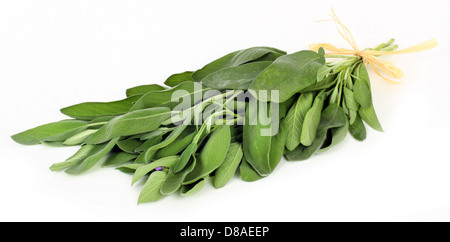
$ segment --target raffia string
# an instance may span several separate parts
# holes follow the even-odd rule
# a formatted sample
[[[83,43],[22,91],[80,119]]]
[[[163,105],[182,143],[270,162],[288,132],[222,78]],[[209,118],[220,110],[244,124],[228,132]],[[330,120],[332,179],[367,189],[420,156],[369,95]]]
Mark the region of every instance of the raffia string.
[[[335,22],[338,32],[350,45],[353,49],[338,48],[328,43],[321,43],[310,45],[310,50],[318,51],[321,47],[327,51],[326,55],[350,55],[359,56],[363,59],[364,63],[372,68],[374,72],[385,80],[392,83],[400,83],[387,78],[385,75],[395,78],[400,78],[404,76],[403,72],[398,68],[392,62],[378,57],[384,55],[393,55],[411,53],[428,50],[438,46],[436,39],[432,39],[405,49],[394,51],[379,51],[367,49],[368,50],[360,50],[357,45],[351,33],[346,26],[345,27],[331,8],[331,19],[323,21],[331,21]]]

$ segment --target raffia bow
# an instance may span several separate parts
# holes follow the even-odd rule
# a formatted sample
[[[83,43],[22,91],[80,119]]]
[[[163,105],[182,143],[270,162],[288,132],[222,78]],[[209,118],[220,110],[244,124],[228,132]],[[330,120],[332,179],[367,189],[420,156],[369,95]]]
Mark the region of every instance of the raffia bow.
[[[310,45],[310,50],[318,51],[320,47],[327,51],[326,55],[350,55],[359,56],[363,59],[364,63],[372,68],[374,72],[385,80],[392,83],[399,83],[386,77],[385,75],[395,78],[400,78],[404,76],[403,72],[395,66],[393,62],[380,58],[377,56],[388,55],[393,55],[411,53],[428,50],[438,46],[436,39],[432,39],[405,49],[393,51],[380,51],[368,49],[364,50],[359,49],[351,33],[346,26],[345,27],[331,8],[331,19],[323,21],[331,21],[335,22],[338,32],[350,45],[353,49],[338,48],[328,43],[319,43]]]

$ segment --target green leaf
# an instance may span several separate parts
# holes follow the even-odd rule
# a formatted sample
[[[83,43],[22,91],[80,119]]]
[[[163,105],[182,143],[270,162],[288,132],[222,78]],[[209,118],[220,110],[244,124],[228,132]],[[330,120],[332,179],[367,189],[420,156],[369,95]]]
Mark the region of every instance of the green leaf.
[[[361,106],[358,112],[359,116],[364,120],[364,122],[374,129],[378,131],[383,132],[382,126],[381,125],[379,121],[374,108],[372,104],[369,108],[364,108]]]
[[[170,157],[165,157],[142,166],[138,167],[135,172],[132,179],[132,185],[134,184],[144,176],[146,175],[153,170],[158,167],[169,167],[177,161],[178,161],[179,157],[177,156],[172,156]]]
[[[320,91],[328,88],[335,85],[337,81],[336,74],[330,74],[321,81],[320,82],[316,82],[300,91],[302,92],[300,93],[305,93],[309,92]]]
[[[155,145],[156,145],[161,142],[163,136],[161,135],[147,139],[142,145],[141,145],[135,149],[135,152],[139,153],[144,152],[149,149]],[[145,155],[144,153],[142,159],[146,160],[145,159]],[[144,161],[143,163],[145,163]]]
[[[119,138],[119,136],[108,143],[100,145],[95,145],[90,151],[86,157],[75,164],[68,168],[65,172],[72,175],[77,175],[85,172],[91,168],[96,164],[106,155],[113,149],[117,142]]]
[[[117,151],[113,151],[105,160],[105,162],[101,165],[104,167],[114,166],[121,165],[130,161],[131,161],[137,157],[137,155],[124,152]]]
[[[148,202],[156,201],[163,197],[164,196],[160,191],[161,186],[167,177],[167,173],[163,171],[154,171],[150,176],[142,189],[138,199],[138,204],[140,204]]]
[[[198,159],[197,163],[192,172],[187,175],[184,181],[185,184],[192,183],[216,170],[223,162],[225,159],[231,140],[230,126],[226,125],[220,125],[213,131],[200,153]]]
[[[128,112],[133,105],[133,103],[139,100],[141,96],[137,95],[138,96],[133,96],[119,101],[109,102],[87,102],[78,104],[61,109],[61,112],[66,115],[73,118],[85,120],[91,120],[99,117],[108,116],[115,116],[124,114]]]
[[[310,146],[299,145],[296,149],[285,154],[285,158],[289,161],[294,161],[305,160],[311,157],[324,143],[326,139],[328,130],[334,128],[340,127],[346,125],[348,121],[343,109],[335,104],[331,104],[323,110],[321,115],[321,119],[318,127],[316,137]]]
[[[271,145],[269,155],[269,162],[271,170],[272,171],[274,170],[280,161],[284,153],[284,148],[286,143],[287,135],[288,131],[285,123],[283,122],[282,122],[279,129],[278,133],[274,136],[272,137],[271,141]]]
[[[277,57],[286,54],[286,52],[274,48],[266,47],[253,47],[246,49],[242,50],[233,52],[222,57],[206,65],[202,68],[196,71],[192,74],[192,78],[197,81],[201,81],[204,78],[210,74],[222,69],[229,67],[237,66],[253,61],[257,60],[271,53],[275,54]]]
[[[67,139],[63,142],[63,145],[71,146],[76,145],[80,145],[84,143],[89,136],[97,131],[98,130],[91,129],[87,129],[76,134]]]
[[[141,164],[126,164],[116,168],[118,170],[124,173],[129,174],[133,174],[136,170],[137,169],[141,166],[143,165]]]
[[[287,128],[289,131],[287,134],[286,144],[286,148],[291,151],[295,149],[299,145],[301,141],[301,134],[305,116],[309,109],[311,108],[314,98],[312,93],[304,93],[306,94],[301,94],[296,103],[292,106],[284,120],[284,123],[286,123]]]
[[[128,139],[121,140],[117,142],[117,146],[123,151],[131,154],[135,154],[136,153],[135,150],[136,148],[142,145],[143,141],[142,141],[139,139],[128,138]]]
[[[367,72],[367,70],[364,64],[361,64],[355,69],[354,74],[354,83],[353,87],[354,97],[357,103],[358,103],[364,108],[370,108],[371,105],[372,107],[372,100],[370,86],[370,81],[369,76]]]
[[[180,157],[180,159],[179,161],[173,168],[174,173],[178,173],[185,169],[186,166],[190,160],[193,155],[194,157],[196,150],[197,152],[198,147],[197,143],[193,142],[184,150]]]
[[[364,124],[362,121],[360,116],[358,114],[357,116],[354,123],[350,125],[349,129],[350,133],[356,140],[361,141],[365,140],[366,138],[366,129]]]
[[[195,103],[203,98],[203,93],[211,88],[204,88],[201,84],[194,82],[187,81],[180,84],[172,88],[160,91],[153,91],[149,92],[141,97],[133,106],[129,111],[133,111],[147,108],[160,107],[167,107],[171,109],[175,107],[185,103],[180,103],[186,99],[191,101],[185,105],[189,107]]]
[[[173,87],[178,85],[181,83],[189,81],[195,81],[191,76],[193,72],[189,71],[186,71],[186,72],[174,74],[167,78],[164,84],[170,87]]]
[[[37,127],[17,134],[10,137],[16,142],[25,145],[33,145],[41,143],[43,141],[64,141],[68,138],[80,132],[84,131],[87,127],[86,122],[77,120],[65,120],[57,122],[42,125]]]
[[[145,151],[145,155],[144,156],[145,161],[148,161],[152,159],[158,150],[169,145],[171,143],[185,130],[187,126],[185,125],[179,125],[167,136],[165,140],[159,143],[154,145]]]
[[[196,165],[197,162],[195,156],[194,156],[189,160],[193,161],[185,168],[179,172],[178,173],[174,173],[174,171],[173,167],[170,167],[167,179],[165,181],[162,185],[160,190],[162,194],[167,195],[169,195],[177,191],[181,186],[186,176],[193,170]]]
[[[319,153],[321,153],[331,148],[344,140],[349,130],[349,124],[347,118],[346,120],[346,124],[340,127],[330,129],[328,133],[331,135],[331,141],[330,143],[326,145],[322,145],[320,149],[316,152]]]
[[[59,171],[67,168],[74,165],[79,162],[86,158],[88,156],[95,146],[93,145],[84,145],[72,156],[63,162],[53,164],[50,168],[51,171]]]
[[[287,100],[295,94],[299,92],[303,89],[315,83],[317,78],[317,73],[320,67],[324,66],[325,60],[324,56],[312,51],[302,51],[280,57],[276,60],[262,72],[259,74],[249,88],[257,93],[258,95],[259,91],[272,90],[279,90],[279,98],[278,102],[283,102]],[[271,101],[271,96],[269,91],[267,97],[259,96],[257,97],[262,101]]]
[[[315,138],[317,131],[318,126],[320,121],[322,110],[324,103],[326,95],[324,92],[320,92],[315,98],[313,106],[308,111],[305,116],[302,128],[301,137],[301,142],[304,146],[308,146],[311,145]]]
[[[240,172],[240,175],[242,180],[247,182],[251,182],[259,180],[265,177],[261,176],[260,176],[246,160],[244,156],[239,168]]]
[[[167,146],[159,150],[156,154],[156,158],[158,158],[158,159],[163,157],[176,155],[178,154],[188,147],[192,142],[197,132],[188,127],[188,128],[183,131],[177,139]]]
[[[157,91],[164,90],[165,88],[157,84],[151,84],[147,85],[142,85],[130,88],[126,90],[126,96],[129,97],[138,95],[142,95],[147,93],[151,91]]]
[[[225,159],[218,169],[215,171],[214,186],[216,188],[220,188],[225,186],[228,182],[234,175],[235,174],[238,167],[242,160],[243,154],[243,152],[240,144],[238,143],[232,143],[229,148]]]
[[[242,90],[246,90],[258,75],[268,66],[273,62],[264,61],[262,62],[254,62],[238,66],[228,67],[215,72],[203,78],[201,82],[204,86],[209,87],[215,89]]]
[[[157,108],[152,108],[134,111],[117,117],[111,120],[101,128],[95,133],[90,136],[86,141],[87,144],[97,144],[105,142],[115,137],[122,136],[128,136],[152,131],[158,128],[163,121],[169,118],[171,113],[169,108],[159,107]]]
[[[204,177],[196,183],[187,185],[183,185],[180,190],[180,194],[184,197],[192,195],[196,193],[202,189],[207,183],[209,179],[209,176],[205,176],[207,177]]]
[[[262,132],[264,130],[272,130],[271,122],[270,118],[266,117],[267,112],[267,108],[263,106],[257,108],[256,105],[252,105],[252,103],[258,103],[257,99],[252,99],[246,112],[245,119],[245,123],[243,127],[243,150],[248,163],[252,165],[255,170],[262,176],[266,176],[270,174],[271,170],[269,156],[270,149],[272,137],[267,135],[263,135]],[[260,117],[259,113],[263,113],[262,117]]]
[[[330,74],[332,69],[334,68],[332,67],[330,67],[326,65],[324,65],[318,69],[317,78],[317,82],[320,82]]]

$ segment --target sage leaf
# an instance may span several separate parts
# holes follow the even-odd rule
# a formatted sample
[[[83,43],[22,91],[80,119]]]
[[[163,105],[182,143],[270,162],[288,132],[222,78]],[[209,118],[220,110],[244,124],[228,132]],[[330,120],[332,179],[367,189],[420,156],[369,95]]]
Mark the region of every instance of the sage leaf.
[[[364,64],[361,64],[355,69],[354,74],[354,83],[353,87],[354,97],[357,103],[358,103],[364,108],[370,108],[371,105],[372,107],[372,100],[370,86],[370,81],[367,70]]]
[[[33,145],[41,143],[43,141],[64,141],[68,138],[80,132],[84,131],[87,127],[86,122],[77,120],[64,120],[62,121],[56,122],[43,125],[37,127],[14,135],[11,138],[16,142],[20,144],[27,145]]]
[[[154,171],[150,176],[142,189],[138,199],[138,204],[140,204],[148,202],[156,201],[163,197],[163,193],[162,195],[160,191],[161,186],[167,177],[167,173],[164,171]]]
[[[96,132],[97,130],[92,129],[88,129],[86,130],[79,132],[81,133],[76,134],[65,140],[62,144],[67,146],[80,145],[84,143],[90,135]]]
[[[209,176],[205,176],[207,177],[204,177],[199,181],[193,184],[185,185],[182,186],[180,190],[180,195],[184,197],[192,195],[196,193],[202,189],[207,183],[209,179]]]
[[[121,140],[117,142],[117,146],[123,151],[131,154],[135,154],[135,149],[140,146],[141,146],[143,142],[139,139],[136,139],[131,138],[127,139]]]
[[[176,155],[178,154],[188,147],[192,142],[194,138],[197,133],[189,128],[189,125],[188,128],[184,130],[182,134],[174,141],[165,147],[159,150],[156,154],[156,158],[158,158],[158,159],[163,157]]]
[[[268,176],[271,172],[269,157],[271,142],[272,137],[268,135],[262,135],[262,130],[271,130],[271,120],[266,115],[262,115],[265,117],[259,117],[261,112],[264,113],[268,113],[267,107],[263,107],[257,108],[248,108],[246,112],[245,119],[245,123],[243,127],[243,150],[248,163],[252,165],[255,170],[262,176]],[[255,98],[249,102],[258,102]]]
[[[126,164],[116,168],[118,170],[126,174],[134,174],[135,171],[141,166],[143,165],[141,164]]]
[[[156,108],[152,108],[134,111],[117,117],[111,120],[86,140],[86,144],[97,144],[102,143],[119,136],[126,136],[138,134],[152,131],[158,128],[163,121],[170,117],[170,109],[162,107],[158,107]]]
[[[197,163],[192,172],[187,175],[184,181],[185,184],[192,183],[205,176],[217,169],[224,161],[231,142],[230,126],[226,125],[219,125],[212,133],[204,146],[201,151],[199,155]]]
[[[148,164],[141,166],[138,167],[135,172],[132,179],[132,185],[136,183],[138,181],[144,176],[153,170],[158,167],[169,167],[179,159],[179,157],[177,156],[172,156],[170,157],[165,157],[158,160],[156,160]]]
[[[113,151],[105,160],[105,161],[102,165],[103,167],[107,167],[121,165],[130,161],[131,161],[137,157],[137,155],[119,151]]]
[[[151,160],[159,149],[165,147],[171,143],[185,130],[187,126],[185,125],[179,125],[169,134],[165,140],[159,143],[154,145],[145,151],[144,159],[147,161]]]
[[[282,122],[279,129],[278,133],[274,136],[272,137],[269,155],[269,164],[272,172],[274,170],[280,161],[284,153],[284,149],[287,137],[288,129],[287,131],[286,123]]]
[[[315,138],[317,131],[318,126],[320,121],[322,110],[326,96],[324,92],[320,92],[315,98],[313,106],[308,110],[305,116],[302,128],[301,137],[301,143],[305,146],[307,146],[311,145]]]
[[[239,168],[241,178],[243,181],[250,182],[256,181],[261,179],[264,178],[263,176],[259,175],[247,161],[246,162],[245,156],[244,156]]]
[[[220,188],[225,186],[228,182],[234,175],[235,174],[238,167],[242,160],[243,154],[243,152],[240,144],[238,143],[232,143],[229,148],[225,159],[223,162],[215,172],[214,185],[215,188]]]
[[[192,156],[194,156],[196,151],[197,151],[198,147],[197,143],[193,142],[184,150],[180,157],[180,159],[178,163],[174,166],[173,171],[174,173],[178,173],[185,169],[185,168]]]
[[[165,195],[169,195],[177,191],[181,186],[186,176],[193,170],[196,165],[197,161],[195,156],[192,156],[190,164],[181,171],[177,173],[175,173],[173,167],[169,167],[169,172],[167,178],[164,182],[161,187],[161,193]]]
[[[320,82],[316,82],[300,91],[302,92],[300,93],[305,93],[319,91],[327,89],[335,85],[337,81],[337,75],[335,74],[330,74],[321,81]]]
[[[249,62],[257,60],[262,57],[270,53],[274,53],[278,56],[285,55],[286,52],[273,48],[267,47],[253,47],[246,49],[242,50],[233,52],[222,57],[206,65],[202,68],[196,71],[192,74],[192,78],[196,81],[200,81],[207,76],[215,72],[228,67],[238,66]]]
[[[86,157],[64,171],[67,173],[73,175],[77,175],[85,172],[91,168],[96,164],[106,155],[113,149],[117,142],[119,138],[118,136],[117,138],[113,139],[109,142],[105,144],[99,145],[95,145],[90,151]]]
[[[286,148],[291,151],[295,149],[299,145],[301,141],[301,134],[305,116],[309,109],[311,108],[314,98],[312,93],[306,93],[300,95],[295,104],[292,106],[284,120],[284,124],[285,123],[289,132],[287,132],[286,144]]]
[[[203,87],[200,83],[187,81],[169,89],[164,90],[160,91],[153,91],[149,92],[144,95],[131,107],[130,111],[156,107],[167,107],[171,109],[175,107],[184,103],[179,104],[185,99],[190,100],[190,102],[186,104],[186,108],[191,107],[195,103],[201,100],[203,97],[204,92],[211,89]],[[176,95],[177,92],[181,95]]]
[[[361,106],[358,112],[359,116],[364,120],[364,122],[374,129],[378,131],[383,132],[382,126],[381,125],[379,121],[374,108],[372,104],[369,108],[364,108]]]
[[[285,158],[289,161],[296,161],[305,160],[309,158],[323,145],[326,138],[328,130],[332,128],[340,127],[346,125],[348,121],[344,112],[341,107],[340,107],[335,104],[331,104],[323,110],[321,115],[321,119],[318,127],[316,137],[310,146],[299,145],[296,149],[285,154]]]
[[[284,102],[300,91],[316,82],[318,69],[325,64],[325,59],[323,55],[313,51],[301,51],[292,54],[281,56],[256,77],[256,78],[249,88],[258,94],[259,91],[268,90],[279,90],[279,98],[278,102]],[[269,101],[272,99],[269,91],[267,96],[257,96],[262,101]]]
[[[344,140],[346,136],[349,131],[349,124],[347,118],[346,120],[346,124],[340,127],[330,129],[328,132],[331,136],[331,141],[330,143],[326,145],[322,145],[321,148],[315,153],[320,153],[325,152],[325,151],[330,149],[331,148]]]
[[[151,91],[158,91],[163,90],[166,88],[157,84],[150,84],[148,85],[142,85],[130,88],[126,90],[126,96],[129,97],[138,95],[142,95],[147,93]]]
[[[364,124],[362,121],[360,116],[358,115],[355,119],[354,123],[350,125],[349,130],[350,133],[356,140],[361,141],[365,140],[366,138],[366,129]]]
[[[134,150],[137,153],[141,153],[147,151],[147,150],[161,142],[163,136],[161,135],[147,139],[143,144],[142,144]],[[146,161],[148,161],[149,160],[145,159],[145,153],[142,158]]]
[[[181,83],[189,81],[195,81],[191,76],[193,72],[190,71],[186,71],[186,72],[174,74],[167,78],[164,84],[170,87],[173,87],[178,85]]]
[[[135,102],[139,100],[141,96],[137,95],[138,96],[133,96],[119,101],[109,102],[87,102],[78,104],[61,109],[60,111],[64,114],[70,117],[83,120],[91,120],[99,117],[108,116],[115,116],[124,114],[128,112]]]
[[[83,160],[84,158],[88,156],[91,151],[95,146],[93,145],[84,145],[72,156],[63,162],[61,162],[53,164],[50,168],[51,171],[59,171],[67,168],[74,165],[79,162]]]
[[[246,90],[258,75],[268,66],[273,62],[267,61],[262,62],[254,62],[237,66],[230,67],[222,69],[211,74],[202,79],[201,83],[205,86],[215,89],[241,90]]]

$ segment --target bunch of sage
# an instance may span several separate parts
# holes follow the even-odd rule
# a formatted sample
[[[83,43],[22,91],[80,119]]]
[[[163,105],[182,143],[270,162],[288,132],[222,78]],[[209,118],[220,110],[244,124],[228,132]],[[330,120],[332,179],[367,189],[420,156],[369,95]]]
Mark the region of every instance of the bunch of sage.
[[[204,187],[209,181],[217,188],[224,187],[236,173],[245,181],[255,181],[269,175],[276,167],[283,156],[290,161],[306,160],[315,153],[323,152],[343,140],[348,132],[356,139],[361,141],[366,138],[366,124],[378,131],[382,130],[373,106],[369,76],[363,60],[360,56],[331,56],[333,61],[327,62],[323,48],[317,51],[305,50],[290,54],[271,47],[254,47],[229,53],[195,71],[188,71],[172,75],[164,82],[165,86],[153,84],[127,88],[125,98],[114,102],[86,102],[63,108],[61,112],[70,118],[65,120],[40,126],[12,136],[13,140],[23,145],[46,144],[57,146],[80,146],[79,151],[66,160],[49,167],[53,172],[62,170],[71,175],[82,174],[102,161],[102,167],[113,167],[132,176],[132,184],[142,180],[143,186],[137,203],[154,201],[178,191],[183,196],[191,195]],[[392,51],[397,47],[390,41],[374,48],[381,51]]]

